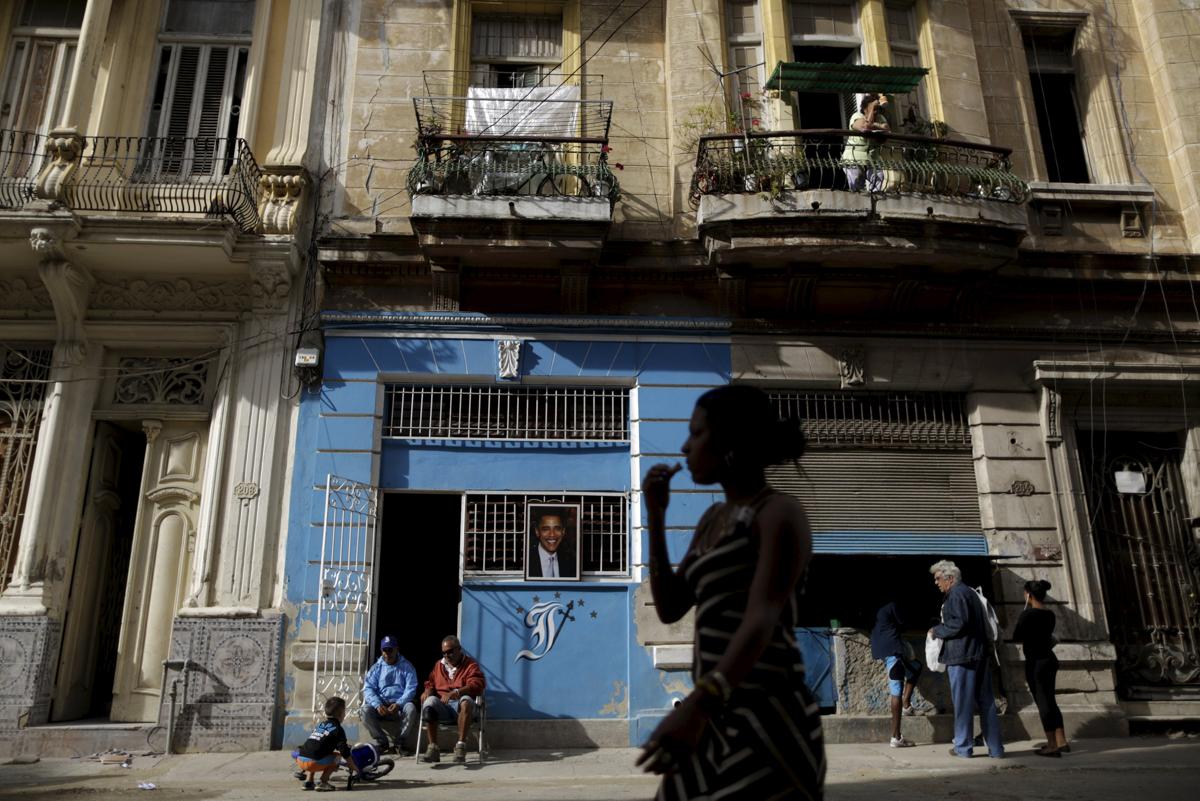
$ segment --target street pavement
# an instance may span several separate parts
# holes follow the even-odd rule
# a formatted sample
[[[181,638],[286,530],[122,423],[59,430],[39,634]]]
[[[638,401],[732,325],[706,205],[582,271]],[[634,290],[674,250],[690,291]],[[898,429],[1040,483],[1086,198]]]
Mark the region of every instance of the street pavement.
[[[832,801],[899,799],[918,801],[1014,801],[1027,798],[1042,801],[1192,801],[1200,797],[1200,739],[1133,738],[1076,740],[1073,753],[1057,760],[1033,756],[1031,741],[1008,744],[1009,756],[1001,761],[982,757],[966,760],[948,756],[946,743],[891,750],[884,744],[833,745],[828,747],[829,769],[826,798]],[[31,764],[11,763],[0,767],[0,797],[33,801],[77,797],[82,801],[141,798],[178,801],[310,798],[291,776],[290,761],[284,751],[238,754],[202,754],[167,757],[135,755],[129,768],[83,759],[46,759]],[[464,801],[607,801],[611,799],[650,799],[657,782],[632,767],[637,751],[629,748],[554,752],[496,752],[481,766],[472,753],[466,766],[446,763],[433,766],[402,760],[390,776],[376,783],[355,785],[354,792],[400,798]],[[138,783],[154,785],[154,789],[138,789]]]

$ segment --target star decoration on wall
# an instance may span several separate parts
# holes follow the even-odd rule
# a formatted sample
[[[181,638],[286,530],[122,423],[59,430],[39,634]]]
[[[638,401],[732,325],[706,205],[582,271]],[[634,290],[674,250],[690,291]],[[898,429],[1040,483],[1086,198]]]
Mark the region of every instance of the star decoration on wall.
[[[598,617],[598,613],[596,611],[592,611],[589,616],[593,619],[595,619]]]
[[[578,604],[577,605],[581,607],[585,606],[584,599],[583,600],[582,598],[578,600]]]
[[[516,610],[517,614],[524,614],[525,610],[523,607],[517,605]]]
[[[535,605],[536,604],[540,602],[540,597],[536,595],[532,597],[532,600]]]
[[[555,592],[554,594],[554,598],[557,599],[561,598],[561,592]]]

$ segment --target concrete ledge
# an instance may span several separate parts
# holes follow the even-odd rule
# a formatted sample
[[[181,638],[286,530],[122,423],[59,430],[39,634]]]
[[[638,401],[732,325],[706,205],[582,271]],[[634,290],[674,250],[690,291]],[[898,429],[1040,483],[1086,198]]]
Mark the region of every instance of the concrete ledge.
[[[535,196],[511,196],[491,197],[436,195],[418,195],[413,198],[411,218],[446,218],[500,220],[553,220],[563,222],[611,222],[612,206],[607,198],[551,198]]]
[[[1153,202],[1155,195],[1153,187],[1145,184],[1095,184],[1032,182],[1029,185],[1031,192],[1031,202],[1069,202],[1075,204],[1122,204],[1147,205]]]
[[[885,742],[889,740],[891,722],[889,716],[865,716],[832,715],[821,718],[826,744]],[[1098,709],[1092,710],[1062,709],[1068,739],[1128,736],[1128,724],[1120,709]],[[953,714],[940,714],[928,716],[905,717],[901,723],[904,736],[919,743],[950,742],[953,736]],[[1003,735],[1006,741],[1011,741],[1044,738],[1036,709],[1001,716]]]
[[[1110,667],[1115,662],[1117,657],[1114,644],[1106,642],[1096,642],[1092,643],[1060,643],[1054,647],[1054,653],[1060,663],[1066,662],[1089,663],[1101,663],[1101,667]],[[1001,647],[1001,659],[1007,663],[1020,663],[1024,661],[1020,648],[1014,644],[1006,644]]]
[[[1024,205],[1020,204],[964,198],[955,199],[924,197],[917,195],[904,195],[896,196],[887,195],[877,198],[876,211],[882,220],[918,220],[1006,226],[1020,231],[1026,230],[1028,222],[1028,213]]]
[[[697,213],[697,226],[702,226],[715,223],[754,220],[777,220],[783,218],[801,216],[812,218],[868,217],[872,212],[871,196],[865,193],[824,190],[784,192],[773,198],[765,193],[714,195],[702,195]]]
[[[689,670],[692,666],[693,648],[689,645],[656,645],[651,648],[654,667],[663,670]]]

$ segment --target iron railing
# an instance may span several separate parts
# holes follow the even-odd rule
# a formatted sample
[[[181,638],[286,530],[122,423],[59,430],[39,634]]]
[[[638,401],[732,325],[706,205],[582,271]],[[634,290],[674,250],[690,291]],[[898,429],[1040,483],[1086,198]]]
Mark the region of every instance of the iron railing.
[[[781,417],[799,419],[811,446],[832,448],[853,447],[953,450],[970,450],[972,443],[965,396],[960,393],[934,392],[896,392],[773,390],[768,393]]]
[[[806,190],[862,191],[877,195],[916,195],[1021,204],[1029,197],[1028,185],[1011,172],[1009,149],[973,143],[902,134],[866,133],[832,129],[709,135],[700,138],[690,197],[694,208],[705,195],[768,193],[774,197],[785,191]]]
[[[416,163],[407,176],[410,195],[528,196],[618,199],[619,184],[607,160],[607,148],[603,139],[565,138],[518,138],[461,136],[424,137],[419,145]]]
[[[231,217],[244,232],[254,232],[260,225],[257,198],[261,171],[245,140],[224,138],[128,137],[86,137],[78,168],[64,186],[60,202],[70,210],[173,215],[195,214],[210,217]],[[45,136],[16,131],[0,131],[0,208],[18,208],[32,199],[35,180],[45,161]]]

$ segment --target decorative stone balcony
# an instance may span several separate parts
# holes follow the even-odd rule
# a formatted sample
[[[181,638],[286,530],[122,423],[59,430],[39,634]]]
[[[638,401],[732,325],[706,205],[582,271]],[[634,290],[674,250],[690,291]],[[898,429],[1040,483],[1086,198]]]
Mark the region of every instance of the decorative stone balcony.
[[[464,95],[438,94],[439,77],[427,78],[430,94],[413,99],[418,123],[417,159],[407,178],[412,202],[411,220],[422,250],[432,264],[478,266],[526,262],[533,251],[551,265],[590,263],[597,258],[611,224],[613,206],[619,196],[619,184],[607,160],[611,101],[581,100],[582,87],[568,84],[503,89],[472,87]]]
[[[92,212],[123,216],[171,217],[230,220],[239,232],[250,233],[260,230],[259,192],[262,173],[245,140],[218,138],[178,138],[59,135],[47,135],[5,130],[0,132],[0,210],[20,210],[39,200],[75,212]]]
[[[990,269],[1013,258],[1027,227],[1028,186],[1010,170],[1009,150],[981,144],[917,136],[833,130],[797,130],[704,136],[700,140],[690,194],[699,229],[711,262],[720,265],[818,263],[823,266],[857,267],[911,264],[955,270]]]

